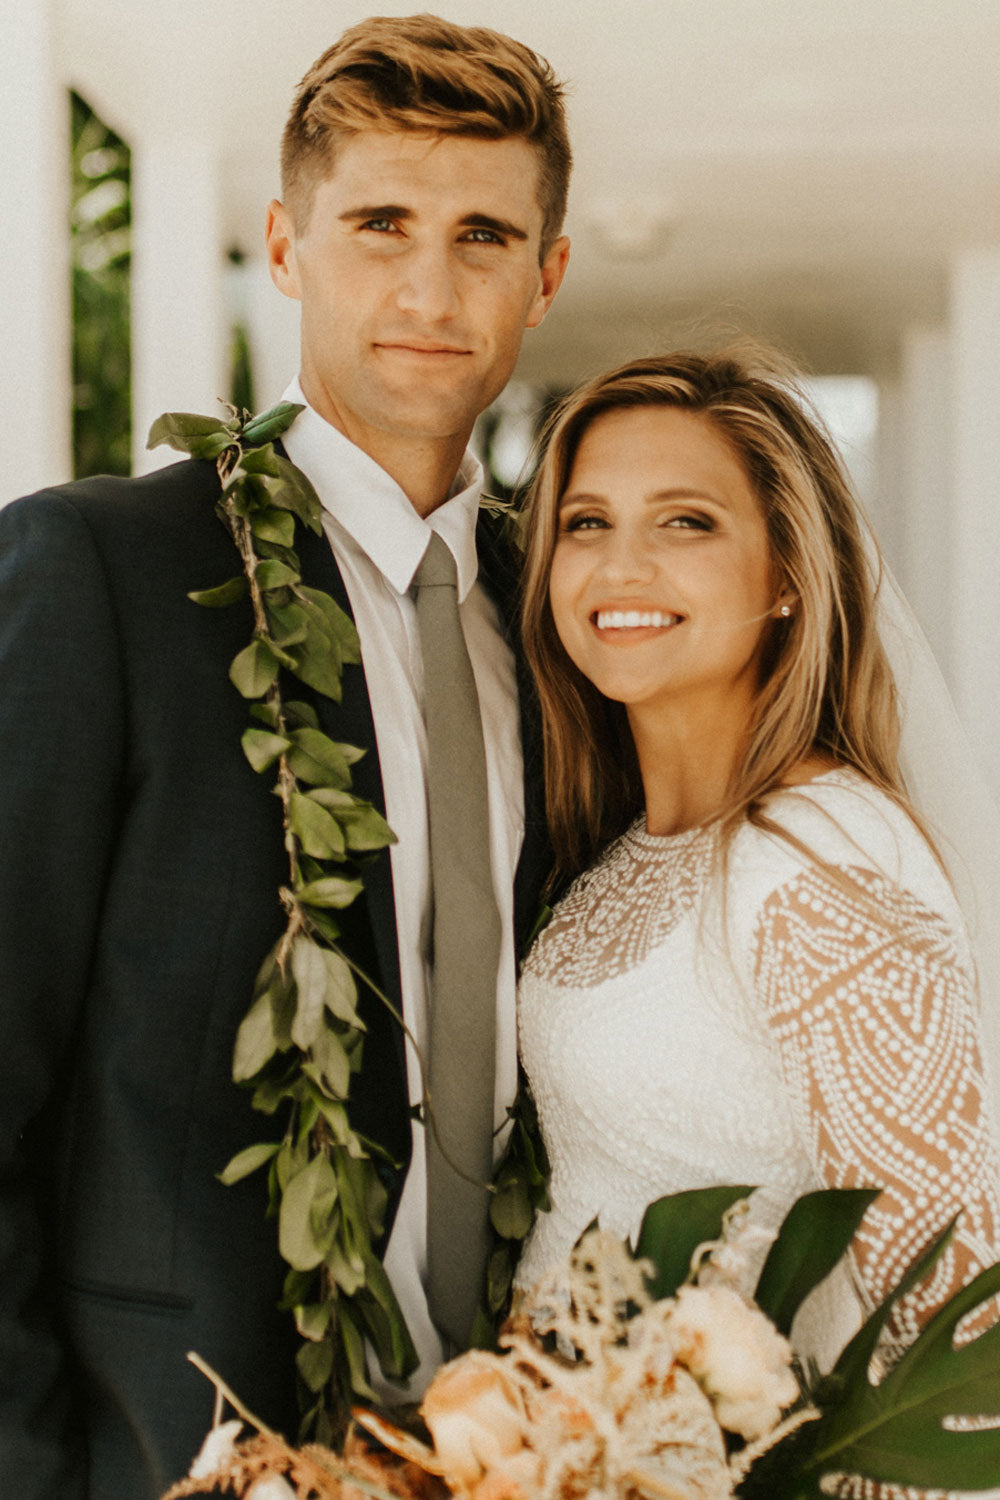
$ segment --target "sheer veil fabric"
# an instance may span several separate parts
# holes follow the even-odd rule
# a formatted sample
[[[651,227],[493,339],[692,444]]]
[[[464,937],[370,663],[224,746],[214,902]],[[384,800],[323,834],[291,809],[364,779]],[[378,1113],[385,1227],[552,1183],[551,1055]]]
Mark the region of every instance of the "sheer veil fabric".
[[[967,923],[979,976],[985,1072],[992,1097],[995,1122],[1000,1120],[1000,811],[983,775],[930,646],[912,610],[887,567],[883,563],[877,602],[879,632],[896,680],[902,724],[901,766],[909,795],[936,840]]]

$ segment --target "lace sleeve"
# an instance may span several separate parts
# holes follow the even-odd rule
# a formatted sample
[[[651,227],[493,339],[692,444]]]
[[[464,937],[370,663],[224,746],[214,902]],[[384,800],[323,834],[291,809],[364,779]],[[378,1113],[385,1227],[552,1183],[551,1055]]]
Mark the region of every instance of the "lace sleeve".
[[[930,1276],[898,1304],[888,1329],[886,1356],[909,1343],[942,1303],[980,1270],[1000,1258],[1000,1179],[979,1050],[975,983],[951,926],[908,891],[873,873],[853,868],[845,879],[819,867],[805,870],[770,895],[757,918],[754,976],[802,1134],[820,1180],[827,1186],[880,1186],[885,1189],[868,1211],[852,1246],[852,1269],[867,1304],[879,1303],[940,1229],[961,1209],[957,1232]],[[959,1329],[968,1337],[996,1319],[998,1311],[991,1304]]]

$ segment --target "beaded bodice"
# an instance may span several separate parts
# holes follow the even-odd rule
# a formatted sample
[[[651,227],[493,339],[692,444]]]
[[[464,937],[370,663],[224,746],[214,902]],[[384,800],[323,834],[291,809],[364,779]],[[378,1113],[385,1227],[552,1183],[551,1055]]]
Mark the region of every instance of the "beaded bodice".
[[[883,1186],[854,1243],[850,1266],[826,1285],[803,1316],[801,1344],[825,1363],[856,1327],[861,1308],[875,1304],[953,1213],[964,1210],[957,1234],[930,1281],[903,1300],[891,1336],[903,1344],[953,1290],[1000,1255],[1000,1208],[995,1137],[980,1061],[975,982],[962,920],[946,878],[923,837],[892,801],[850,772],[837,771],[774,799],[767,812],[804,847],[746,824],[732,842],[723,868],[712,828],[655,838],[638,823],[572,886],[527,959],[519,1000],[520,1045],[552,1163],[552,1213],[541,1215],[520,1264],[519,1281],[526,1286],[562,1257],[593,1217],[620,1234],[635,1234],[647,1202],[665,1193],[721,1182],[757,1185],[751,1216],[773,1229],[796,1196],[817,1186]]]

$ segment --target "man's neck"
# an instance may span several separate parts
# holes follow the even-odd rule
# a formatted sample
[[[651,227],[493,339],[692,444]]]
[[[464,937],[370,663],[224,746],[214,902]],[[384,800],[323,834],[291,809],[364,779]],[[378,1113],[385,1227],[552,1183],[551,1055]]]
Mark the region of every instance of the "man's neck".
[[[304,373],[300,378],[303,394],[317,413],[366,454],[396,481],[420,516],[426,518],[450,497],[471,433],[463,433],[441,437],[418,437],[388,432],[352,418],[350,414],[341,412],[329,401],[315,397]]]

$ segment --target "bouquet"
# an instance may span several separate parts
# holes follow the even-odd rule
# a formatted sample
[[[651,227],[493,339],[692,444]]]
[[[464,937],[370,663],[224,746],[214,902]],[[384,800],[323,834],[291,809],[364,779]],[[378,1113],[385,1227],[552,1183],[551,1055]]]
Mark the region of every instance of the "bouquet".
[[[811,1500],[863,1482],[970,1490],[992,1487],[1000,1478],[1000,1323],[956,1346],[955,1326],[1000,1290],[1000,1265],[982,1272],[941,1310],[881,1381],[870,1378],[877,1347],[894,1301],[927,1274],[952,1232],[947,1229],[850,1341],[827,1376],[797,1362],[788,1338],[794,1316],[808,1293],[835,1267],[876,1193],[870,1190],[828,1190],[807,1195],[793,1206],[768,1253],[751,1302],[736,1290],[746,1263],[742,1244],[746,1186],[676,1194],[650,1205],[634,1248],[591,1225],[568,1258],[519,1302],[494,1351],[472,1350],[442,1367],[420,1406],[425,1429],[421,1436],[374,1412],[358,1408],[343,1455],[320,1446],[295,1450],[244,1412],[257,1434],[241,1443],[239,1420],[215,1427],[191,1472],[164,1500],[219,1491],[252,1500],[357,1500],[362,1496],[504,1500]]]

